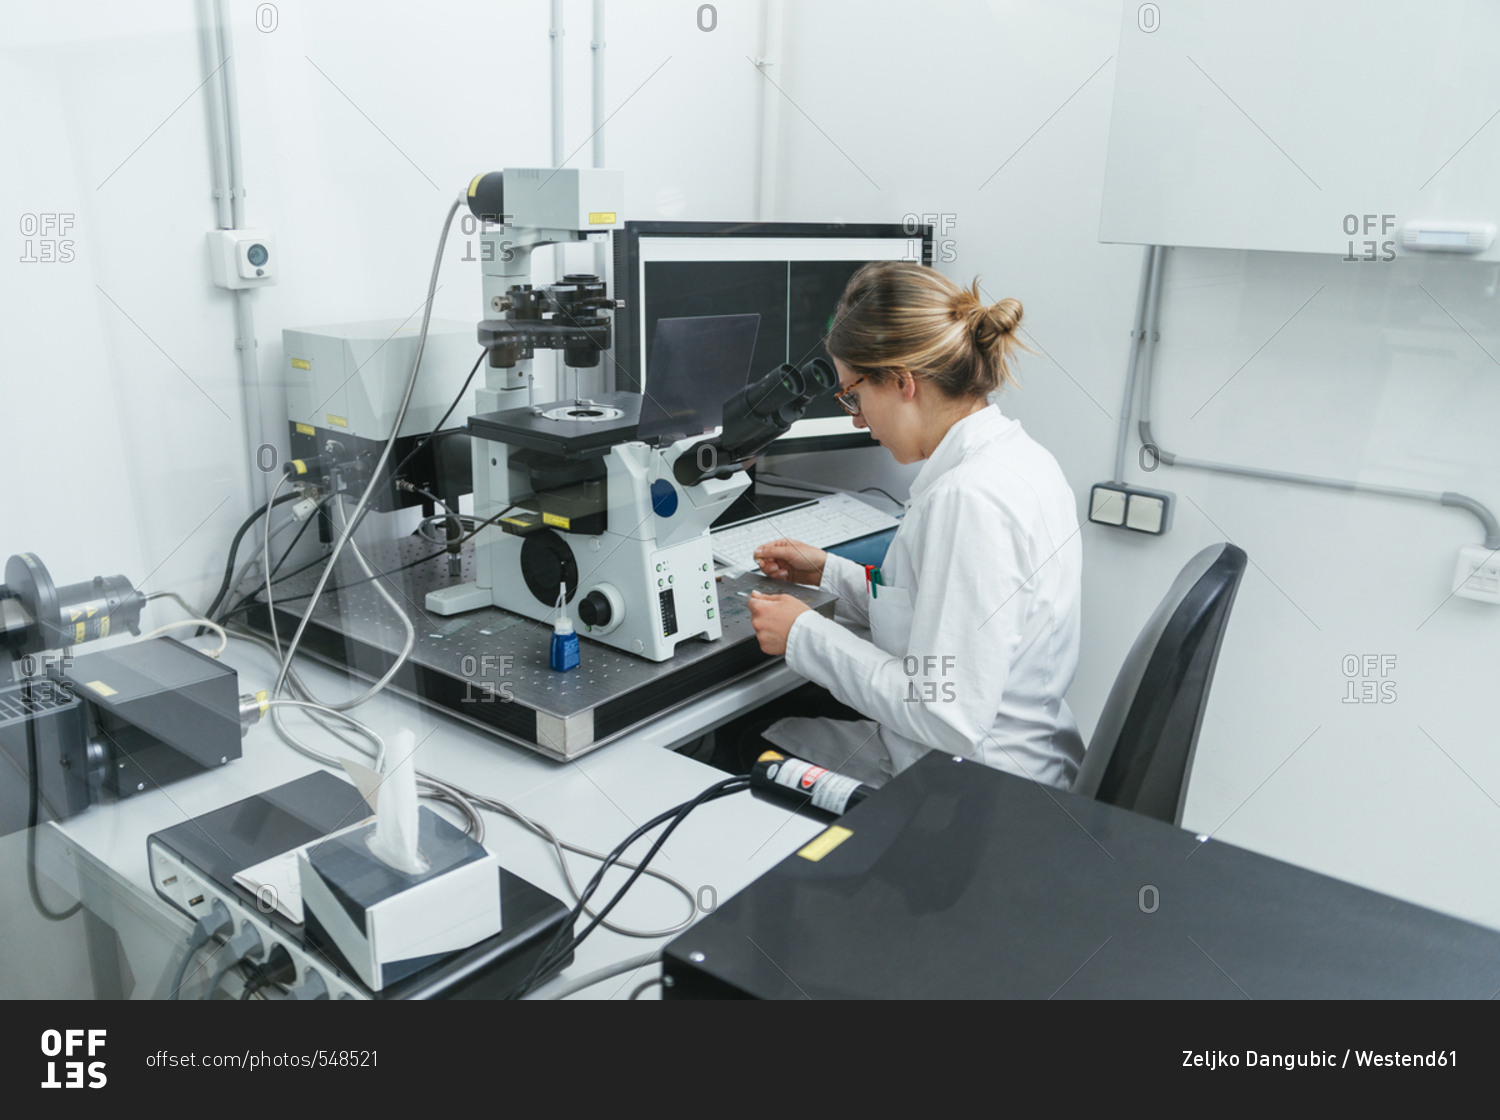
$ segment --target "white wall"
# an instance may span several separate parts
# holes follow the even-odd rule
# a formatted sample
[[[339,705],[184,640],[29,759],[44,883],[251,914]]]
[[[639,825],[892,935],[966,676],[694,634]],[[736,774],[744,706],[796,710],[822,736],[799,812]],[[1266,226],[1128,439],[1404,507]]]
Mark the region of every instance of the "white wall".
[[[3,426],[12,483],[0,493],[0,556],[32,549],[66,582],[114,572],[206,602],[231,531],[249,509],[230,296],[207,283],[204,234],[214,223],[197,7],[187,2],[138,9],[103,3],[18,12],[0,33],[0,140],[0,215],[12,231],[0,276]],[[1221,659],[1188,808],[1188,825],[1283,858],[1500,927],[1489,854],[1500,845],[1500,765],[1483,703],[1499,613],[1446,595],[1457,547],[1477,541],[1476,521],[1460,511],[1164,469],[1146,474],[1129,476],[1180,495],[1175,529],[1153,541],[1085,526],[1084,657],[1069,701],[1089,732],[1126,648],[1184,560],[1209,542],[1233,538],[1252,558]],[[950,275],[1024,302],[1026,339],[1036,348],[1006,405],[1059,460],[1079,497],[1110,473],[1141,249],[1097,242],[1121,5],[1112,1],[910,4],[805,0],[787,6],[775,220],[892,221],[908,214],[952,214]],[[253,30],[254,4],[233,3],[251,222],[275,229],[286,269],[281,284],[254,296],[262,373],[275,380],[282,327],[406,315],[419,305],[446,203],[480,169],[549,162],[547,4],[280,3],[274,33]],[[1497,380],[1496,275],[1484,266],[1382,268],[1311,257],[1183,249],[1170,254],[1155,405],[1158,437],[1181,454],[1471,494],[1500,505]],[[696,3],[609,3],[607,164],[625,171],[629,218],[754,218],[758,164],[760,4],[720,2],[713,32],[695,27]],[[568,2],[566,151],[588,163],[588,3]],[[20,214],[76,213],[71,264],[21,263]],[[912,476],[875,450],[782,465],[901,492]],[[1395,654],[1395,704],[1345,705],[1344,654]],[[458,234],[448,244],[435,315],[474,319],[480,287]],[[1259,354],[1254,351],[1320,283],[1317,299]],[[1253,353],[1255,359],[1195,418],[1191,414]],[[1432,306],[1418,282],[1464,325]]]
[[[205,234],[215,226],[200,2],[140,6],[85,2],[17,11],[0,32],[0,143],[16,157],[0,161],[0,216],[11,233],[0,276],[3,424],[12,482],[0,492],[0,555],[35,551],[61,583],[119,571],[148,590],[174,589],[205,606],[221,575],[226,542],[251,508],[231,295],[209,282]],[[260,367],[275,414],[281,405],[282,328],[414,315],[421,309],[444,212],[477,171],[551,163],[548,3],[455,3],[423,10],[395,2],[277,3],[274,31],[255,29],[256,3],[232,3],[249,224],[274,230],[283,267],[280,284],[254,293]],[[744,4],[709,35],[697,30],[691,5],[610,3],[607,28],[609,161],[626,173],[626,213],[637,218],[753,217],[756,151],[751,140],[758,107],[753,67],[743,61],[759,38],[758,9]],[[566,152],[582,167],[590,160],[590,2],[565,4]],[[477,244],[456,225],[448,242],[433,315],[467,321],[480,315]],[[70,263],[24,262],[23,214],[72,214]],[[593,270],[592,247],[571,247],[567,268]],[[550,250],[537,254],[539,281],[552,279]]]

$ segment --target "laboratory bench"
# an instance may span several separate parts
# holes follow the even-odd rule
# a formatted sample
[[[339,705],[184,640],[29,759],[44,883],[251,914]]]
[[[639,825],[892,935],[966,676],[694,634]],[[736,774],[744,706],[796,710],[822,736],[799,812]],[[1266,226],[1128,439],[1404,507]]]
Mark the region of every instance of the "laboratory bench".
[[[282,742],[266,719],[246,733],[242,757],[214,769],[131,797],[92,806],[69,819],[0,838],[7,851],[0,880],[0,936],[5,946],[0,998],[160,998],[166,995],[193,922],[154,891],[147,853],[147,837],[324,768]],[[418,769],[508,804],[545,825],[567,842],[606,853],[644,821],[695,796],[727,775],[676,750],[737,715],[803,683],[780,659],[676,707],[580,759],[560,762],[387,690],[358,708],[355,715],[389,740],[403,727],[416,734]],[[742,792],[702,805],[675,831],[651,864],[691,890],[692,902],[658,880],[642,876],[609,915],[611,921],[634,929],[663,930],[711,911],[824,828],[814,816]],[[571,908],[575,904],[552,845],[508,816],[485,811],[485,844],[505,869]],[[578,978],[660,949],[672,937],[634,938],[600,926],[578,947],[572,964],[533,993],[540,999],[566,988]],[[234,640],[222,658],[239,671],[241,693],[270,687],[276,669],[268,651]],[[330,666],[299,663],[299,674],[325,701],[351,695],[365,684]],[[653,963],[577,992],[582,998],[624,998],[660,969]],[[289,709],[287,726],[321,751],[370,761]],[[324,960],[331,995],[369,995],[352,975],[337,976]],[[41,906],[57,915],[84,901],[73,921],[43,918],[25,870],[34,861]],[[597,860],[569,853],[574,881],[581,890],[598,867]],[[606,878],[593,902],[604,903],[627,874],[616,868]],[[627,853],[638,858],[650,844],[643,839]],[[457,812],[443,805],[437,811],[462,824]],[[200,995],[188,981],[184,996]]]

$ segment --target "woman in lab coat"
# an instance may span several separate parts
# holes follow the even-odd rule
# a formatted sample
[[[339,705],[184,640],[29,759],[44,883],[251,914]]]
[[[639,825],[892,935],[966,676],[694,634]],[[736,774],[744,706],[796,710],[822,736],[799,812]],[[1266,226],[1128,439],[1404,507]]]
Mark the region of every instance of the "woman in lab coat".
[[[783,750],[877,786],[934,748],[1063,788],[1072,783],[1084,746],[1064,697],[1079,660],[1081,549],[1075,499],[1056,460],[989,399],[1008,382],[1022,306],[1013,297],[986,306],[975,284],[967,291],[934,269],[906,262],[875,262],[856,272],[840,301],[826,345],[840,375],[839,401],[901,464],[926,461],[911,486],[907,512],[877,573],[796,540],[774,540],[755,550],[760,569],[768,576],[823,588],[837,595],[835,622],[790,595],[753,595],[748,602],[759,645],[866,719],[783,718],[761,733]]]

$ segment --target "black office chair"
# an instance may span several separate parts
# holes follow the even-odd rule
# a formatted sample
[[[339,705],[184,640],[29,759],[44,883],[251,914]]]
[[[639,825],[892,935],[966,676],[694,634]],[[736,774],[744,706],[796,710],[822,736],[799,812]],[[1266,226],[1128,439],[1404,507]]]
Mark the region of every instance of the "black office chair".
[[[1227,621],[1246,563],[1246,552],[1225,542],[1202,550],[1185,566],[1131,648],[1105,704],[1071,791],[1180,826],[1198,735]]]

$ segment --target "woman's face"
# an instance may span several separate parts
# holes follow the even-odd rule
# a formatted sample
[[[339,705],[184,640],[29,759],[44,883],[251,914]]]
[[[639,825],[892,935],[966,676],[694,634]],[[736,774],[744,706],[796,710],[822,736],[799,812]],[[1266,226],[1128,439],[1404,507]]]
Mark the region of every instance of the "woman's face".
[[[853,370],[840,359],[833,358],[842,391],[856,385],[848,399],[857,401],[860,411],[852,417],[855,428],[869,430],[878,443],[887,448],[899,464],[913,463],[922,458],[917,433],[918,412],[909,392],[898,379],[891,379],[881,385],[876,385]]]

